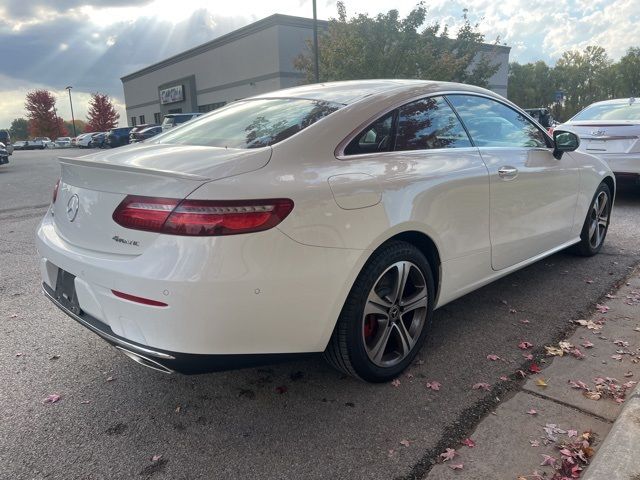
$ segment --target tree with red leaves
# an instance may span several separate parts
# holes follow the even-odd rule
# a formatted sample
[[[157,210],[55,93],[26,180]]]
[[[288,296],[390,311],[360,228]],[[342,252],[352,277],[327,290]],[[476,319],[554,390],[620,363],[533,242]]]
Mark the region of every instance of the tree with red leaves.
[[[52,138],[63,135],[65,129],[61,119],[56,116],[55,109],[55,99],[51,92],[44,90],[35,90],[28,93],[26,97],[25,108],[27,111],[27,115],[29,122],[29,134],[33,137],[37,137],[42,136]]]
[[[87,119],[88,121],[85,131],[92,132],[104,132],[117,126],[118,120],[120,116],[116,111],[109,97],[106,95],[98,93],[94,93],[90,101]]]

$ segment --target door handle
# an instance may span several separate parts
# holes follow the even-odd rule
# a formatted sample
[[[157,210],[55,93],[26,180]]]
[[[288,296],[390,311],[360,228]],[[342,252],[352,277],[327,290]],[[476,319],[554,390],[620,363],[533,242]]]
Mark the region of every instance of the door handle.
[[[518,169],[514,167],[507,166],[503,166],[498,170],[498,174],[501,178],[506,179],[512,179],[516,177],[518,173]]]

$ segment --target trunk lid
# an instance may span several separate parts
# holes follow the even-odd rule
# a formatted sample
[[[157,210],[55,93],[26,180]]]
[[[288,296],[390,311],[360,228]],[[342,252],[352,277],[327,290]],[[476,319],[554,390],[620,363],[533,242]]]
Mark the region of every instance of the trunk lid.
[[[53,208],[55,226],[59,235],[70,244],[89,250],[106,253],[139,255],[158,237],[158,233],[127,229],[117,224],[112,217],[114,211],[127,195],[135,195],[183,199],[207,182],[260,169],[268,163],[272,149],[266,148],[248,150],[168,145],[140,144],[77,158],[59,158],[62,172],[57,199]]]
[[[560,129],[564,127],[576,133],[581,139],[580,151],[596,154],[607,154],[611,153],[618,154],[631,153],[640,151],[640,122],[629,120],[594,120],[592,121],[582,121],[568,122],[555,128]]]

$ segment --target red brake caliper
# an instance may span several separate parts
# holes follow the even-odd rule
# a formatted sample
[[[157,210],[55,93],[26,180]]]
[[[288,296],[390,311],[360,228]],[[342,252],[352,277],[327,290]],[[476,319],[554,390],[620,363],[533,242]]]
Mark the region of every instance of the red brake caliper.
[[[370,339],[376,332],[378,323],[374,315],[370,314],[365,318],[364,327],[364,334],[365,340]]]

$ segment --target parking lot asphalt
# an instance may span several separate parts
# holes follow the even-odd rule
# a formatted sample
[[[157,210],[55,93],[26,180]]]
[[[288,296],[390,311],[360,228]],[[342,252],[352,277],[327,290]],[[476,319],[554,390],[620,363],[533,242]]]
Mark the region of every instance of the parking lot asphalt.
[[[0,398],[0,479],[63,479],[149,478],[156,479],[293,479],[361,479],[422,478],[445,447],[459,442],[501,400],[515,394],[523,383],[498,379],[528,365],[516,344],[525,339],[537,348],[561,339],[571,327],[569,321],[579,318],[625,277],[640,259],[640,187],[625,187],[619,191],[606,244],[600,255],[587,259],[560,252],[437,310],[432,332],[414,364],[398,384],[369,385],[340,375],[317,358],[272,366],[198,376],[166,375],[140,367],[63,314],[42,296],[33,233],[48,204],[59,169],[54,157],[59,151],[15,152],[8,166],[0,167]],[[493,385],[492,392],[471,388],[480,381]],[[442,386],[438,392],[425,388],[427,381],[438,381]],[[62,397],[54,404],[45,404],[42,400],[54,393]],[[64,155],[80,156],[85,151],[65,150]],[[498,355],[503,361],[488,361],[488,354]]]

